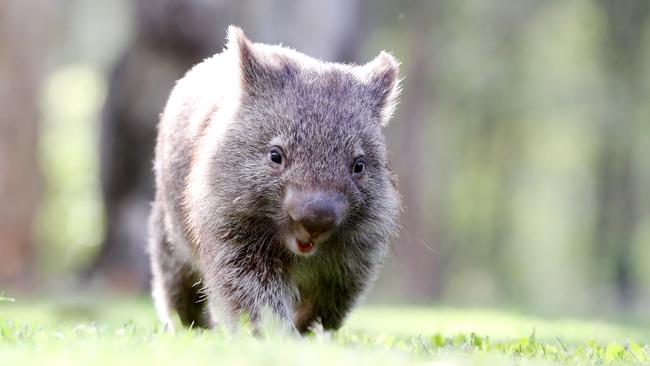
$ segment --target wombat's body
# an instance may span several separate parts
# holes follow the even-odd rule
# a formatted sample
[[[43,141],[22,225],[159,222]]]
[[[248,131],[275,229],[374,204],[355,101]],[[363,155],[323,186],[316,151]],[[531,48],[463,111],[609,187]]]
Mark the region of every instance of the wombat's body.
[[[303,332],[319,321],[325,329],[337,329],[352,306],[373,280],[384,256],[391,236],[396,233],[400,200],[390,169],[381,128],[389,119],[397,93],[397,63],[385,52],[363,67],[320,62],[287,48],[250,43],[238,28],[230,27],[227,49],[194,67],[175,87],[161,117],[155,162],[156,194],[150,221],[150,248],[153,272],[153,292],[159,314],[164,322],[171,326],[171,311],[176,310],[184,324],[209,327],[218,322],[233,327],[241,314],[248,315],[257,331],[262,315],[269,313],[287,325]]]

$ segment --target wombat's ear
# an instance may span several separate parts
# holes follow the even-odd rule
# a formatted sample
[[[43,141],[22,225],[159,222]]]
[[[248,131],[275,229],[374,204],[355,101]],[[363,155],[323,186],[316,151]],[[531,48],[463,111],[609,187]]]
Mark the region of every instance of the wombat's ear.
[[[401,89],[398,77],[399,69],[399,63],[393,56],[383,50],[376,58],[362,67],[362,77],[367,85],[369,97],[375,108],[378,108],[380,113],[382,126],[386,126],[395,109]]]
[[[227,44],[226,49],[236,60],[236,62],[240,76],[240,81],[244,90],[248,89],[260,75],[263,69],[263,65],[259,61],[256,55],[254,47],[251,41],[247,39],[242,29],[233,25],[229,25],[227,32]]]

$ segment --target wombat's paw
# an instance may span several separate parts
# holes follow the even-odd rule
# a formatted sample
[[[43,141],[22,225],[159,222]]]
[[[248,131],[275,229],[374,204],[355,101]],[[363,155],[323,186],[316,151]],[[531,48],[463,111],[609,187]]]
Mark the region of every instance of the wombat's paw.
[[[292,323],[284,320],[279,316],[266,307],[260,314],[260,320],[253,325],[253,335],[273,339],[275,338],[280,339],[286,338],[288,336],[300,337],[300,334]]]
[[[333,332],[331,331],[325,330],[321,322],[319,321],[317,322],[316,322],[310,327],[310,331],[314,334],[316,339],[321,342],[329,343],[331,341]]]

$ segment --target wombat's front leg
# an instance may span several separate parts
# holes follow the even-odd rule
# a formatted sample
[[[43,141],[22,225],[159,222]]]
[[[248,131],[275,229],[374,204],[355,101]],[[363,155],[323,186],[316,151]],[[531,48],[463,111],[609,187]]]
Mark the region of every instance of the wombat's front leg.
[[[299,332],[304,334],[311,330],[314,325],[320,323],[324,330],[333,331],[338,330],[341,326],[344,319],[357,300],[365,285],[356,278],[351,278],[348,283],[343,282],[338,279],[329,278],[322,283],[320,287],[312,290],[305,293],[297,307],[294,319],[295,325]]]
[[[301,288],[300,301],[296,307],[294,320],[297,330],[304,334],[309,331],[319,322],[324,330],[335,331],[341,327],[344,319],[355,305],[376,274],[378,263],[367,257],[363,257],[358,251],[351,262],[339,262],[337,266],[330,267],[311,282],[306,284]]]
[[[208,283],[208,288],[212,289],[210,296],[211,303],[216,306],[217,314],[231,331],[235,332],[242,316],[248,316],[254,333],[259,336],[265,326],[279,324],[283,331],[295,332],[292,320],[293,297],[294,293],[286,280],[282,264],[253,256],[239,255],[231,253],[222,256],[217,260],[204,261],[205,274],[205,279]],[[206,267],[205,263],[213,263]]]

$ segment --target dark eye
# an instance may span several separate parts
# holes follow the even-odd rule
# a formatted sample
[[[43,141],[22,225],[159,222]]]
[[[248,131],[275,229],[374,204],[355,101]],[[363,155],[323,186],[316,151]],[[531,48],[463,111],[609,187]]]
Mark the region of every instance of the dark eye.
[[[361,157],[356,159],[353,165],[352,172],[357,175],[362,174],[365,169],[365,161],[363,157]]]
[[[280,165],[278,164],[282,164],[283,160],[283,155],[282,151],[279,147],[275,146],[273,146],[270,150],[268,155],[270,160],[274,163]]]

